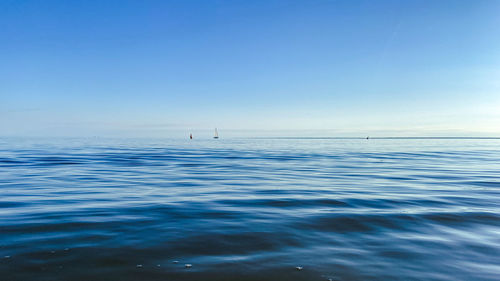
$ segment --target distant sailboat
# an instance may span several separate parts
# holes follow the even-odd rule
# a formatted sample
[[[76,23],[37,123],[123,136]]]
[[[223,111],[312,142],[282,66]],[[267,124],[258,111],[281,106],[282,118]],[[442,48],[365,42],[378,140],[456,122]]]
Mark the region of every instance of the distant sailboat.
[[[217,128],[215,128],[215,132],[214,139],[218,139],[219,138]]]
[[[190,137],[191,140],[193,138],[191,132],[189,137]]]

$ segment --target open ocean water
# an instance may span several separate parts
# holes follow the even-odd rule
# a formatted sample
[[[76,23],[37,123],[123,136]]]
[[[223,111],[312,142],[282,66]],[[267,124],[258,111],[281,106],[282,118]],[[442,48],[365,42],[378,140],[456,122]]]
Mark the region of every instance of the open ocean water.
[[[205,139],[181,140],[39,139],[2,138],[0,142],[0,280],[336,280],[500,280],[500,139]]]

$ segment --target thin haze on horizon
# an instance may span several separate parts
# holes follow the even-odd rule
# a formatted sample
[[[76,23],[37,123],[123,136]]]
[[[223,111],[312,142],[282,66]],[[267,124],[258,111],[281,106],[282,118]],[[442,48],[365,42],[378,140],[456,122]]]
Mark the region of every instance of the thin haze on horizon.
[[[217,126],[222,135],[249,135],[260,131],[262,135],[377,136],[500,136],[500,5],[500,1],[125,1],[8,1],[0,1],[0,136],[149,136],[153,137],[184,136],[189,131],[209,136]]]

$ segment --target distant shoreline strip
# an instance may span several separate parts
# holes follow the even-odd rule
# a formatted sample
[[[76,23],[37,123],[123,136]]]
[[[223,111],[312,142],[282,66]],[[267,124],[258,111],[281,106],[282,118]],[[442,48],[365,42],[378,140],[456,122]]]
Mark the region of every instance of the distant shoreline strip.
[[[374,139],[469,139],[478,140],[482,139],[487,140],[491,140],[500,139],[500,137],[369,137],[368,141],[369,140]],[[368,139],[365,137],[252,137],[249,139]]]

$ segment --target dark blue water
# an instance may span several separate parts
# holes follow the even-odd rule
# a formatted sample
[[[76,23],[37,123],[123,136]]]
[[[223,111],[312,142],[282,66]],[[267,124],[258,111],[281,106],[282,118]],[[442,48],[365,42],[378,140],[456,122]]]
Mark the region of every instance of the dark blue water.
[[[251,139],[183,140],[23,139],[0,138],[0,280],[399,280],[498,280],[500,276],[500,139]]]

